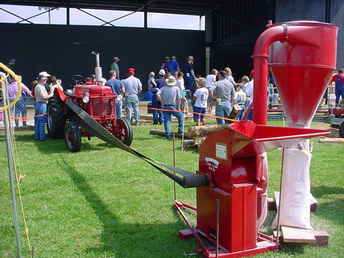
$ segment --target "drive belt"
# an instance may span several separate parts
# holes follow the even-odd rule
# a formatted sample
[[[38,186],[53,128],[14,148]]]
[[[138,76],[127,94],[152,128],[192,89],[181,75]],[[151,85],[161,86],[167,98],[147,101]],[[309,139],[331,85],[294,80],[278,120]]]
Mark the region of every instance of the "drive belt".
[[[208,185],[208,179],[206,175],[202,175],[196,174],[192,172],[170,166],[160,162],[154,160],[141,153],[126,145],[112,134],[100,124],[96,121],[86,112],[81,108],[73,103],[70,99],[66,99],[66,105],[80,118],[81,125],[84,129],[90,132],[97,137],[108,143],[129,153],[144,161],[156,169],[161,173],[165,175],[176,182],[181,186],[185,188],[204,186]]]

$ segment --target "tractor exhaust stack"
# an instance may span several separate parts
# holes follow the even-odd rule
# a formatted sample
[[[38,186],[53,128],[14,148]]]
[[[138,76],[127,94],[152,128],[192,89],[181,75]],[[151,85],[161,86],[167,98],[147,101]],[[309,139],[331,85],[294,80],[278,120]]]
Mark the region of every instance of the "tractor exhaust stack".
[[[95,78],[97,82],[101,82],[103,77],[102,74],[102,67],[100,65],[100,54],[94,51],[93,51],[90,53],[96,56],[96,61],[95,74]]]

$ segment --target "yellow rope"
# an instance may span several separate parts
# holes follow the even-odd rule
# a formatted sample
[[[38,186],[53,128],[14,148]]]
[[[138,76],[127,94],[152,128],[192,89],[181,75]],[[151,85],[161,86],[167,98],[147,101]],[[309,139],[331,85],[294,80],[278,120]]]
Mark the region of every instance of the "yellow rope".
[[[16,176],[16,185],[18,194],[18,198],[20,203],[21,211],[23,219],[25,234],[28,245],[30,251],[32,251],[30,236],[24,208],[23,202],[20,185],[20,179],[18,175],[20,171],[20,167],[16,160],[17,155],[17,151],[15,139],[14,134],[14,129],[10,121],[10,129],[11,141],[10,143],[14,152],[13,159],[15,178]],[[1,63],[0,62],[0,67],[14,78],[18,84],[19,85],[18,92],[17,96],[13,102],[7,105],[0,108],[0,111],[8,109],[12,107],[18,100],[21,96],[22,89],[21,82],[16,74],[11,70]],[[5,90],[4,85],[5,78],[0,78],[0,82],[2,93],[5,94]]]
[[[18,194],[18,196],[20,204],[23,220],[25,233],[28,245],[30,251],[32,250],[31,245],[29,230],[26,218],[22,197],[20,183],[21,179],[19,178],[18,173],[20,174],[21,169],[20,168],[19,161],[18,164],[15,157],[17,157],[17,148],[16,146],[15,135],[12,139],[13,148],[15,153],[14,158],[15,175],[16,179],[16,183]]]
[[[22,94],[22,86],[21,81],[15,73],[9,68],[2,63],[0,63],[0,68],[6,72],[13,77],[16,82],[17,82],[18,86],[18,92],[16,97],[12,102],[7,105],[0,107],[0,111],[3,111],[9,109],[13,106],[14,106],[17,101],[19,100]],[[5,78],[0,78],[0,83],[2,83],[2,85],[4,85],[5,84],[1,82],[4,82],[5,80]],[[3,88],[3,95],[4,93],[5,92]]]

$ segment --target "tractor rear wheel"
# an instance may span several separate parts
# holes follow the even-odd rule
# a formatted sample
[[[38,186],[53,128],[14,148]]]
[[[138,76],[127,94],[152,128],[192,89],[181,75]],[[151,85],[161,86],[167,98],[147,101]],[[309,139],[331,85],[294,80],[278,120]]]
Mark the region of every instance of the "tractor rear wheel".
[[[81,134],[79,122],[78,122],[74,120],[67,120],[65,124],[64,137],[67,148],[72,152],[76,152],[80,151],[81,147]]]
[[[133,140],[133,131],[131,126],[127,120],[125,119],[117,119],[117,126],[116,130],[115,137],[122,141],[122,142],[128,146],[130,146]]]
[[[48,133],[49,137],[54,138],[63,138],[64,134],[64,130],[66,119],[65,109],[64,108],[64,104],[57,95],[54,95],[49,101],[47,107],[47,125]]]
[[[344,138],[344,122],[342,122],[339,128],[339,134],[341,138]]]

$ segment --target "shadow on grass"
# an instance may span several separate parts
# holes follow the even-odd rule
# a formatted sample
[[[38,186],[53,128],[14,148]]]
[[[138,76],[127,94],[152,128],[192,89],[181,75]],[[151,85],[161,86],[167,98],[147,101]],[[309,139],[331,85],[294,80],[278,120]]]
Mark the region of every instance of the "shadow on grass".
[[[94,211],[99,220],[102,224],[103,230],[101,234],[101,241],[103,245],[100,247],[91,247],[85,250],[87,253],[99,256],[106,256],[112,253],[119,257],[171,257],[182,256],[183,251],[189,243],[182,242],[175,237],[175,241],[170,241],[170,231],[175,229],[177,234],[177,228],[183,228],[181,222],[176,224],[130,224],[120,223],[117,217],[107,206],[104,202],[93,190],[83,175],[73,166],[69,164],[64,160],[57,162],[62,170],[69,175],[75,185]],[[173,254],[168,254],[166,248],[176,248],[181,253]],[[188,251],[192,250],[194,245],[191,246]],[[152,213],[157,212],[153,210]]]
[[[57,153],[68,152],[68,150],[67,150],[63,139],[52,139],[48,138],[44,141],[40,141],[34,140],[34,136],[32,132],[32,134],[17,134],[15,135],[15,139],[17,144],[20,145],[20,143],[33,143],[41,153]]]
[[[320,204],[318,209],[316,213],[317,215],[322,217],[326,220],[330,220],[339,225],[344,225],[344,221],[343,217],[344,211],[344,199],[338,199],[340,198],[324,203]]]
[[[344,225],[344,221],[343,217],[344,211],[344,199],[336,195],[344,194],[344,185],[343,187],[333,186],[327,186],[321,185],[323,186],[312,187],[312,192],[316,198],[320,198],[321,197],[325,199],[325,200],[328,199],[329,201],[320,204],[316,214],[326,219],[327,220],[331,220],[335,223],[339,225]]]
[[[114,146],[110,144],[103,142],[105,143],[94,143],[87,141],[89,142],[83,142],[81,146],[81,151],[90,151],[105,150],[103,149],[114,147]]]
[[[285,254],[289,257],[290,256],[299,256],[303,254],[304,254],[305,245],[301,244],[292,244],[288,243],[290,244],[282,244],[282,248],[280,252]]]
[[[47,140],[43,141],[38,141],[34,140],[34,138],[33,134],[17,134],[16,136],[16,140],[17,144],[24,143],[34,143],[34,144],[41,153],[68,153],[69,151],[66,146],[64,140],[65,139],[57,139],[47,138]],[[90,142],[84,142],[86,141],[82,142],[81,151],[93,151],[102,150],[109,147],[113,147],[109,144],[105,143],[98,144]],[[5,139],[3,135],[0,135],[0,140]]]
[[[340,194],[344,194],[344,187],[332,186],[328,186],[323,185],[319,186],[313,187],[311,189],[312,193],[315,197],[319,198],[325,195],[336,194],[334,195]]]

